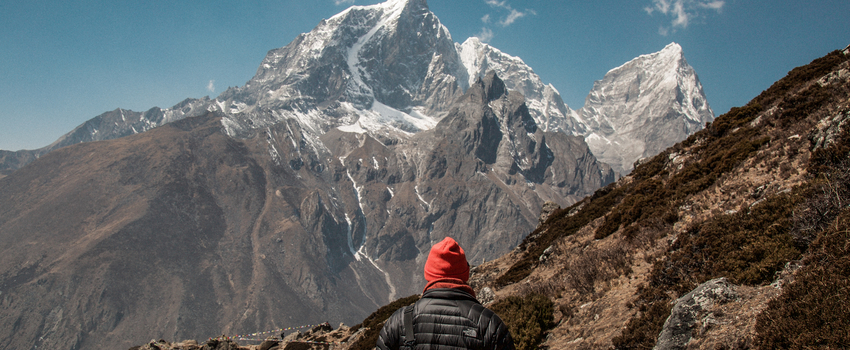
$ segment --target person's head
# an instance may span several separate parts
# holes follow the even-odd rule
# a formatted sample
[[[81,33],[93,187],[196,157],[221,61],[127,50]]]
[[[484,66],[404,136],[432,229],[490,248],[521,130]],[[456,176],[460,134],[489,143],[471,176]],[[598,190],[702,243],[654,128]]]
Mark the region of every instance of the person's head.
[[[447,237],[444,240],[432,246],[424,268],[424,277],[429,282],[440,279],[447,278],[459,279],[466,283],[469,278],[469,266],[464,251],[453,238]]]

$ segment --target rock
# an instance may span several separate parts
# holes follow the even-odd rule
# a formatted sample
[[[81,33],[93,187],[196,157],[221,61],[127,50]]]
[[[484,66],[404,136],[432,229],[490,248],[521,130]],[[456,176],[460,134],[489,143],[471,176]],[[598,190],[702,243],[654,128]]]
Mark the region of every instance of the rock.
[[[329,323],[325,322],[312,328],[310,332],[311,332],[312,335],[318,335],[325,334],[325,333],[333,331],[332,327]]]
[[[260,344],[259,349],[260,350],[269,350],[274,347],[279,345],[281,341],[273,340],[265,340]]]
[[[491,288],[489,287],[485,287],[477,293],[477,298],[482,305],[485,305],[491,303],[495,300],[495,294]]]
[[[281,334],[284,343],[287,343],[302,339],[303,335],[300,331],[296,331],[286,336],[283,335],[285,334]]]
[[[817,127],[817,131],[813,132],[809,137],[809,139],[812,143],[814,145],[812,149],[826,148],[837,140],[839,136],[846,127],[847,123],[850,122],[850,112],[844,112],[836,115],[827,117],[819,121]]]
[[[210,339],[200,350],[239,350],[240,348],[237,343],[229,339],[222,340],[216,339]]]
[[[696,321],[704,318],[711,319],[714,315],[706,315],[708,309],[716,303],[725,303],[737,299],[738,295],[733,284],[729,283],[726,278],[718,278],[705,282],[684,296],[678,299],[663,327],[654,349],[685,349],[692,337],[692,332]]]
[[[556,202],[546,201],[541,209],[539,217],[538,227],[544,223],[554,211],[562,208]]]
[[[555,250],[554,246],[548,246],[544,251],[538,259],[540,263],[544,263],[548,260],[551,255]]]

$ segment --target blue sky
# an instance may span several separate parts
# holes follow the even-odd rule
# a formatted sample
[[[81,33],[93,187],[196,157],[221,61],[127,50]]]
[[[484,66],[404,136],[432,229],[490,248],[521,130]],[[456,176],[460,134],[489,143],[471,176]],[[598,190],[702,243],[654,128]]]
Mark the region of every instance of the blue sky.
[[[4,0],[0,5],[0,149],[10,150],[42,148],[88,119],[117,108],[143,111],[153,107],[170,107],[186,98],[215,97],[229,86],[242,86],[251,78],[268,50],[285,46],[300,33],[310,31],[321,19],[330,17],[352,5],[370,5],[381,1],[365,0],[123,1]],[[602,78],[606,72],[642,54],[657,52],[672,41],[680,44],[689,63],[695,68],[716,116],[744,104],[794,68],[850,44],[850,26],[845,18],[850,11],[850,0],[791,1],[695,0],[600,0],[591,2],[554,0],[429,0],[429,6],[459,43],[476,35],[504,52],[522,58],[547,83],[552,83],[572,109],[580,108],[594,81]]]

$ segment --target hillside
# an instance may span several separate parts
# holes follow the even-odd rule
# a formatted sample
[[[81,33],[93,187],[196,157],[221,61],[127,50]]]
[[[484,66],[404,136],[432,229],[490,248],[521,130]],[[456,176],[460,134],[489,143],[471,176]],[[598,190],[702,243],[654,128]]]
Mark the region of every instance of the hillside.
[[[763,348],[844,348],[850,341],[850,234],[850,210],[846,203],[850,190],[850,88],[850,46],[795,69],[743,107],[733,109],[696,134],[639,165],[632,174],[568,208],[556,210],[512,252],[475,268],[471,281],[483,302],[500,312],[509,323],[520,348],[534,348],[538,342],[550,349],[616,348],[621,349],[675,348],[726,349]],[[334,348],[367,349],[374,345],[370,335],[394,309],[413,300],[408,298],[379,310],[358,326],[311,338],[312,331],[279,348],[329,348],[327,344],[308,344],[303,341],[335,341]],[[353,329],[361,331],[348,339]]]
[[[844,203],[848,193],[848,131],[845,124],[850,117],[849,50],[837,51],[791,72],[745,106],[730,111],[693,136],[639,165],[631,175],[568,208],[556,211],[515,250],[500,259],[478,267],[477,289],[492,288],[498,298],[543,294],[553,301],[554,325],[543,344],[554,349],[577,348],[650,348],[658,342],[659,347],[727,348],[821,346],[838,346],[850,342],[846,287],[848,283],[847,218],[850,212]],[[702,284],[718,278],[711,292],[688,294]],[[662,328],[673,310],[677,311],[680,327]]]

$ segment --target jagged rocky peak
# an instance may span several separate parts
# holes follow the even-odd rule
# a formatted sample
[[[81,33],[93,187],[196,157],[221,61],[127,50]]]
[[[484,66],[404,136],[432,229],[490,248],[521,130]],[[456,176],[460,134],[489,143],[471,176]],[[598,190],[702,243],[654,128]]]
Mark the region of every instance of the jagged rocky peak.
[[[484,76],[477,79],[467,92],[467,94],[474,102],[485,103],[496,100],[508,94],[508,90],[504,82],[499,77],[496,72],[491,70]]]
[[[509,89],[518,91],[528,98],[541,99],[545,86],[537,75],[522,59],[507,54],[481,41],[476,37],[470,37],[462,44],[456,46],[469,76],[468,81],[470,85],[491,71],[496,71],[505,82]]]
[[[499,98],[507,93],[507,89],[504,83],[497,75],[495,71],[490,71],[482,80],[483,86],[487,96],[487,99],[491,101]]]
[[[250,130],[270,126],[284,119],[299,119],[313,134],[320,135],[336,127],[348,127],[359,132],[403,135],[433,128],[436,119],[463,91],[458,81],[467,77],[448,31],[428,8],[427,2],[422,0],[406,1],[390,1],[368,6],[353,6],[327,20],[323,20],[312,31],[301,35],[285,47],[270,51],[258,70],[257,75],[242,88],[227,92],[218,98],[226,106],[237,106],[223,122],[231,135],[250,134]]]
[[[589,124],[586,139],[594,153],[620,173],[629,173],[635,162],[642,158],[654,155],[704,127],[705,123],[714,120],[714,114],[709,106],[700,82],[694,70],[686,61],[681,46],[672,42],[659,52],[640,56],[608,72],[602,80],[597,81],[586,99],[584,107],[579,111],[582,120]]]

